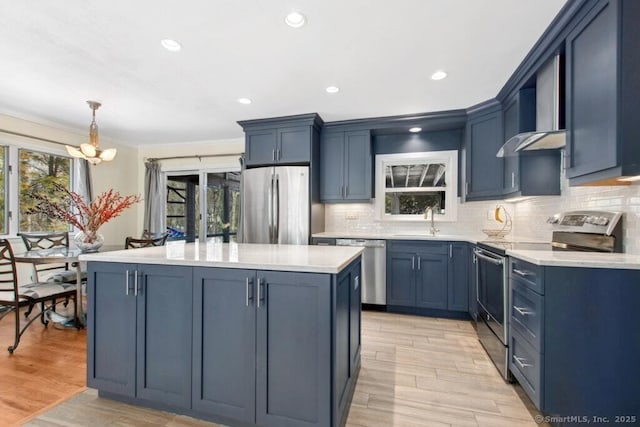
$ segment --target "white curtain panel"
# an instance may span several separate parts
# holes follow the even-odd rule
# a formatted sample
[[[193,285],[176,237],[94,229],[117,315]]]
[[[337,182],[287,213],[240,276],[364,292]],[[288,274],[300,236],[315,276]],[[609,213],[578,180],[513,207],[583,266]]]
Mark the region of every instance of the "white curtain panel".
[[[90,166],[87,160],[81,159],[77,159],[75,162],[75,172],[73,175],[74,179],[73,186],[73,191],[78,194],[81,195],[87,204],[91,202],[93,198],[93,193]]]
[[[160,164],[155,161],[145,162],[145,183],[144,206],[144,229],[153,234],[158,234],[166,231],[165,218],[165,197],[166,185]]]

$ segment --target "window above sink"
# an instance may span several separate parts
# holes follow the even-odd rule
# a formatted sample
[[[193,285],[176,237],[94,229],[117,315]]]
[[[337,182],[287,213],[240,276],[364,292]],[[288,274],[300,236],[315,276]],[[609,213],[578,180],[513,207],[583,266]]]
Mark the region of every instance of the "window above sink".
[[[384,221],[424,221],[426,208],[433,207],[436,221],[456,221],[457,193],[457,164],[458,154],[456,150],[443,151],[376,155],[375,202],[376,219]]]

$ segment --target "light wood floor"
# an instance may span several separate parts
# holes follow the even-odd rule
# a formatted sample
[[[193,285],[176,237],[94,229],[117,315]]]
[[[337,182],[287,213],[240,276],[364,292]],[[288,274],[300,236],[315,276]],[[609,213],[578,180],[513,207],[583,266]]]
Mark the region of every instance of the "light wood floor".
[[[479,344],[470,322],[370,312],[363,312],[362,339],[362,366],[350,412],[347,425],[352,427],[425,426],[536,426],[531,416],[511,385],[505,384]],[[93,390],[89,390],[40,415],[25,425],[40,426],[131,425],[200,426],[214,425],[189,418],[131,406],[99,398]]]

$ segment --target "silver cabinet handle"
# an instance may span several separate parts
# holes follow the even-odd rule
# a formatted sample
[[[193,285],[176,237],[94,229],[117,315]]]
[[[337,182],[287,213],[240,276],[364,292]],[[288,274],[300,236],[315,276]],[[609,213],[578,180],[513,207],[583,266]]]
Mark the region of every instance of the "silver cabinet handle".
[[[265,306],[264,286],[265,284],[264,279],[258,279],[257,294],[257,308],[261,307],[261,303],[262,301],[262,306]]]
[[[527,309],[520,307],[514,305],[513,308],[521,315],[525,316],[530,315],[534,315],[535,313],[535,312],[527,310]]]
[[[482,259],[496,265],[503,265],[504,261],[504,259],[498,259],[484,255],[480,252],[474,251],[475,254],[478,259]]]
[[[138,271],[136,270],[134,270],[134,296],[138,297]]]
[[[533,366],[533,365],[525,363],[526,359],[518,357],[514,355],[513,354],[513,358],[516,363],[521,367],[519,368],[524,368]]]
[[[274,150],[276,149],[272,150],[272,160],[275,161],[276,159],[276,150]]]
[[[514,188],[515,188],[515,172],[512,172],[511,175],[511,187]]]
[[[514,272],[519,275],[523,277],[526,277],[533,274],[531,272],[518,269],[514,268],[513,271]]]
[[[125,273],[125,293],[128,297],[129,293],[129,270],[126,270]]]
[[[412,270],[415,270],[415,256],[412,256]]]
[[[348,188],[348,186],[345,186],[345,198],[348,197],[349,193]]]
[[[276,156],[276,160],[280,160],[281,158],[281,150],[279,149],[277,149]]]
[[[449,257],[452,258],[452,244],[450,244],[449,247]]]
[[[360,284],[360,276],[357,276],[355,277],[354,290],[357,290],[359,288]]]
[[[249,295],[249,278],[246,278],[245,287],[245,306],[248,307],[250,298]]]
[[[421,256],[418,256],[418,270],[421,270]]]

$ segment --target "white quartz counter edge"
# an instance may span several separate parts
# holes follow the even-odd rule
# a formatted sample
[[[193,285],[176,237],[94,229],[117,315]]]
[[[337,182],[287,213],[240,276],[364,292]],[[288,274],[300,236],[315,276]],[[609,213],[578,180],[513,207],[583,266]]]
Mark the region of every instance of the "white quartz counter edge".
[[[515,250],[507,250],[507,255],[538,265],[547,266],[594,268],[625,269],[631,269],[640,270],[640,255],[636,255],[620,253],[602,253],[580,252],[549,251]]]
[[[482,237],[477,235],[473,236],[461,235],[453,235],[437,234],[434,236],[424,233],[417,234],[405,233],[379,232],[323,232],[313,234],[312,237],[321,238],[335,238],[358,239],[400,240],[414,240],[437,241],[455,241],[466,242],[474,244],[478,242],[478,241],[487,240],[486,236]]]
[[[116,251],[81,255],[79,259],[85,262],[90,261],[191,266],[283,271],[338,274],[362,253],[363,249],[355,247],[332,247],[303,245],[223,244],[219,243],[208,244],[169,242],[166,246]]]

